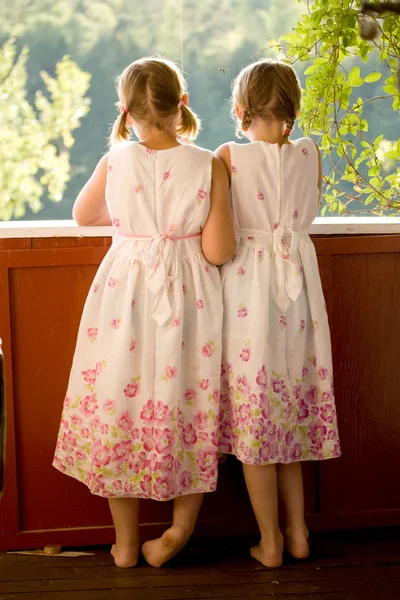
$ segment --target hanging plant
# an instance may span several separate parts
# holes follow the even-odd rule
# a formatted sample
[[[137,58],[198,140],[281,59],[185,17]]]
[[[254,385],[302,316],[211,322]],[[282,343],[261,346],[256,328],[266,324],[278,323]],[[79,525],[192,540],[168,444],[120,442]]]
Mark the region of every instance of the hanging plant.
[[[393,121],[393,132],[400,132],[400,94],[396,84],[396,75],[400,53],[400,18],[394,13],[386,13],[383,21],[377,20],[378,13],[370,10],[362,15],[363,3],[359,0],[315,0],[292,32],[282,37],[274,46],[293,64],[299,61],[308,63],[305,70],[306,80],[300,122],[305,134],[316,138],[324,156],[324,187],[322,215],[329,213],[342,215],[357,212],[379,215],[396,214],[400,207],[400,139],[385,139],[383,134],[373,136],[369,132],[373,121],[376,117],[370,107],[380,107],[385,113],[385,118]],[[360,17],[362,32],[369,41],[360,35]],[[375,69],[367,66],[375,64]]]

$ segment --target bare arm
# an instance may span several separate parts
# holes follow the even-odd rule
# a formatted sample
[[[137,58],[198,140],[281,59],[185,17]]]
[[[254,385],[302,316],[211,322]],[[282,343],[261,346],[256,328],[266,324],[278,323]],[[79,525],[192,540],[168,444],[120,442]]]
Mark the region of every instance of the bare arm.
[[[321,199],[322,183],[322,164],[320,151],[318,146],[314,141],[314,143],[316,147],[318,158],[318,175],[317,186],[319,191],[319,195],[318,200],[316,213],[314,219],[318,216],[318,214],[320,206]]]
[[[318,145],[314,142],[315,145],[317,150],[318,160],[318,179],[317,186],[321,196],[322,186],[322,167],[321,156],[320,151]],[[320,201],[320,196],[319,199]]]
[[[73,217],[77,224],[81,226],[98,225],[111,225],[111,221],[106,203],[105,194],[107,176],[108,162],[108,155],[104,155],[97,165],[92,175],[79,194],[75,202],[73,209]]]
[[[228,175],[229,183],[230,186],[231,182],[231,158],[230,149],[228,144],[223,144],[215,151],[215,155],[219,157],[223,162],[225,166]]]
[[[233,225],[229,208],[229,191],[227,174],[223,162],[218,158],[214,156],[212,168],[212,180],[210,198],[210,210],[207,221],[202,232],[202,249],[205,256],[208,261],[213,264],[218,265],[225,263],[233,256],[236,248],[236,243]]]

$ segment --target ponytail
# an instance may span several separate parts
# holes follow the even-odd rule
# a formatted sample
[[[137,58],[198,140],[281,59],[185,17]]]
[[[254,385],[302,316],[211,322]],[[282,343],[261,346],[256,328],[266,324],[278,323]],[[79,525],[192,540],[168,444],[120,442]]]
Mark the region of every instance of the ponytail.
[[[199,118],[194,111],[185,105],[183,103],[180,108],[181,112],[181,116],[180,121],[177,128],[177,133],[181,136],[187,139],[192,140],[196,139],[197,136],[200,131],[201,127],[201,122]]]
[[[109,138],[109,146],[111,146],[129,139],[130,135],[130,132],[127,126],[126,122],[127,112],[121,112],[116,119],[112,128],[111,134]]]

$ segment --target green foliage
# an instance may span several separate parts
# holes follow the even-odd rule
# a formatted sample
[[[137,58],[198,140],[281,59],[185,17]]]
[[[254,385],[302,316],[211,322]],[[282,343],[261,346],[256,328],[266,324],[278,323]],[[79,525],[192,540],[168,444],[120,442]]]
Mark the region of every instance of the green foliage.
[[[196,143],[213,150],[219,145],[234,137],[234,129],[229,113],[230,82],[251,55],[253,60],[266,54],[259,51],[266,46],[266,40],[275,39],[295,25],[306,5],[306,0],[299,4],[293,0],[181,0],[98,0],[11,0],[0,3],[0,42],[11,34],[17,36],[19,49],[23,44],[29,47],[29,61],[28,98],[33,99],[36,90],[41,88],[42,82],[39,75],[42,70],[52,73],[56,61],[66,54],[92,76],[89,94],[91,101],[90,112],[74,135],[76,141],[70,152],[71,176],[61,203],[49,202],[45,193],[42,198],[44,208],[37,217],[28,209],[25,219],[70,219],[74,200],[106,148],[109,126],[116,118],[114,80],[126,65],[142,56],[158,53],[180,62],[182,31],[183,67],[188,79],[190,103],[203,120],[203,130]],[[230,65],[225,74],[217,69],[223,65]],[[182,23],[179,17],[182,3]]]
[[[358,30],[358,16],[361,0],[195,0],[37,0],[14,0],[0,3],[0,42],[14,34],[20,53],[23,46],[29,46],[29,57],[23,53],[21,59],[28,68],[24,99],[30,106],[35,119],[42,124],[36,91],[44,87],[41,71],[53,74],[55,64],[67,53],[75,63],[91,74],[90,112],[74,135],[76,143],[68,148],[68,135],[83,115],[71,111],[67,119],[68,103],[56,112],[63,115],[64,124],[57,123],[57,140],[51,139],[47,145],[54,146],[54,158],[66,151],[70,157],[70,178],[61,203],[48,202],[48,197],[61,194],[61,185],[56,194],[37,178],[29,174],[29,182],[36,181],[44,194],[21,193],[20,201],[32,198],[45,204],[38,218],[70,218],[72,204],[105,148],[109,125],[116,116],[113,80],[129,62],[148,54],[159,53],[179,61],[181,57],[181,32],[185,73],[188,77],[191,104],[203,120],[203,131],[197,142],[211,150],[235,136],[229,112],[230,81],[245,64],[262,56],[284,54],[295,66],[305,90],[301,124],[305,134],[314,134],[324,153],[325,214],[347,214],[355,210],[387,214],[397,208],[400,183],[398,138],[399,116],[399,96],[394,85],[394,72],[400,46],[400,19],[391,16],[381,22],[384,31],[375,45],[361,41]],[[22,137],[20,125],[17,130],[20,146],[26,149],[11,154],[3,147],[0,151],[1,165],[8,161],[16,166],[7,180],[15,179],[17,168],[29,169],[29,146],[36,158],[39,144],[32,135]],[[67,94],[84,90],[78,89],[80,78],[70,72],[64,85],[74,85]],[[54,172],[65,173],[60,160]],[[59,173],[53,177],[53,185],[60,185]],[[28,206],[26,218],[36,218]],[[51,102],[49,91],[45,86],[44,96]],[[279,42],[271,43],[285,33]],[[0,181],[0,190],[7,187]],[[83,106],[78,100],[73,106]]]
[[[316,136],[324,155],[325,187],[323,213],[347,214],[355,210],[379,215],[392,213],[400,208],[400,140],[392,140],[399,130],[400,96],[395,84],[395,75],[400,53],[400,19],[395,16],[388,16],[380,23],[381,35],[373,44],[365,41],[359,36],[359,11],[362,0],[315,0],[291,33],[285,35],[277,42],[291,63],[306,62],[306,81],[300,123],[306,133]],[[389,139],[385,139],[382,130],[386,122]]]
[[[89,86],[90,76],[82,71],[65,56],[57,65],[54,78],[42,70],[41,77],[45,89],[37,91],[33,102],[29,101],[27,95],[28,74],[27,70],[28,50],[24,47],[18,55],[15,40],[9,39],[0,50],[0,97],[2,101],[2,109],[0,113],[0,138],[2,142],[0,146],[0,218],[7,220],[13,217],[20,217],[25,214],[26,204],[34,213],[42,208],[41,198],[46,189],[50,200],[61,201],[70,173],[69,150],[75,142],[71,132],[80,125],[80,120],[89,110],[89,101],[83,97]]]

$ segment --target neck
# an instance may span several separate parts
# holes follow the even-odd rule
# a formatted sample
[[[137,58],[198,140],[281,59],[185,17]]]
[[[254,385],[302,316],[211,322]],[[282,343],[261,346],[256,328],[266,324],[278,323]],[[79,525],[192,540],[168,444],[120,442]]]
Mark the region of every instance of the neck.
[[[147,131],[140,132],[139,139],[140,142],[146,142],[144,141],[150,142],[150,141],[158,143],[163,143],[172,142],[177,140],[178,136],[176,132],[165,132],[158,130],[156,130],[151,132]]]
[[[263,141],[268,143],[281,145],[289,142],[284,135],[285,126],[285,122],[272,121],[268,121],[258,118],[254,118],[245,136],[251,141]]]
[[[171,128],[165,132],[155,127],[147,127],[145,128],[136,128],[135,132],[140,142],[141,143],[152,149],[159,150],[175,147],[180,145],[177,132],[176,131],[176,127]]]
[[[176,142],[178,136],[176,131],[178,123],[176,117],[170,117],[163,122],[163,128],[161,129],[154,125],[145,123],[135,123],[136,127],[134,127],[135,133],[141,142],[153,142],[159,144],[159,143]]]

